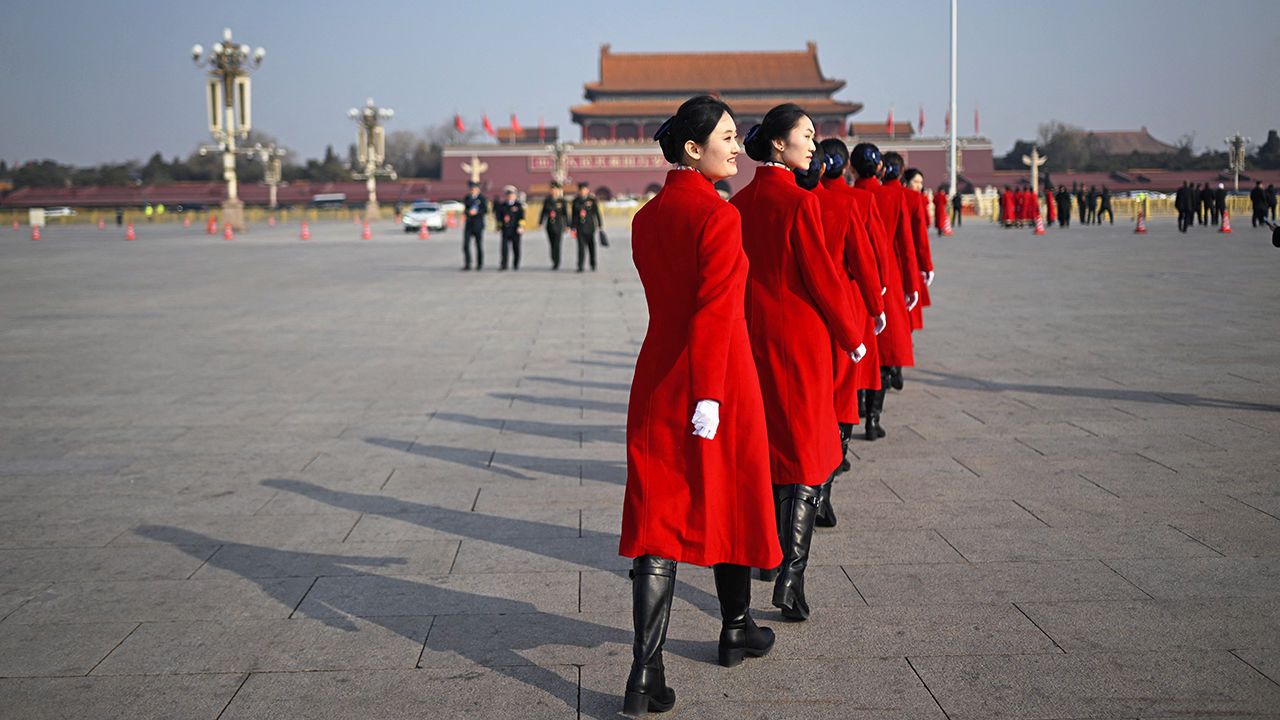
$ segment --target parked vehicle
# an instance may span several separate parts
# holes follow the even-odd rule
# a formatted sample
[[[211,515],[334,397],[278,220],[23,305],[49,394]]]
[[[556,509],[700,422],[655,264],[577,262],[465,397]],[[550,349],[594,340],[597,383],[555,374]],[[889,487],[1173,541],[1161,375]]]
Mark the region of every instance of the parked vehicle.
[[[418,232],[424,222],[428,230],[443,231],[446,226],[446,217],[439,203],[424,201],[416,201],[402,214],[402,223],[405,232]]]

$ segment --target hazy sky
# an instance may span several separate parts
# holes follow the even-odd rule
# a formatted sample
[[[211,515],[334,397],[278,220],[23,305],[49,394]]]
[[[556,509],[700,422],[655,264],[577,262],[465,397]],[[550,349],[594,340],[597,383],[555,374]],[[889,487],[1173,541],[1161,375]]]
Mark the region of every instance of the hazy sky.
[[[11,162],[48,157],[79,164],[185,154],[208,139],[204,120],[203,75],[188,58],[191,44],[213,45],[228,25],[239,42],[267,48],[266,60],[254,77],[254,124],[305,157],[318,157],[329,143],[342,152],[356,134],[344,111],[370,97],[397,110],[389,129],[418,130],[461,114],[472,124],[486,111],[497,126],[515,112],[524,126],[536,126],[539,115],[572,140],[580,136],[568,117],[568,106],[582,101],[582,83],[597,79],[599,45],[608,41],[616,51],[797,50],[815,39],[824,73],[849,83],[836,97],[866,104],[856,120],[882,122],[892,104],[896,119],[914,121],[923,102],[927,134],[941,134],[948,93],[948,0],[712,3],[689,0],[505,2],[370,0],[351,2],[134,0],[127,2],[73,0],[6,3],[0,33],[0,157]],[[1280,3],[1275,0],[1062,0],[960,0],[959,129],[971,132],[975,105],[981,108],[981,129],[1003,153],[1017,138],[1034,138],[1038,123],[1054,119],[1093,129],[1147,128],[1168,143],[1194,132],[1196,147],[1222,147],[1222,138],[1238,130],[1260,142],[1280,123]]]

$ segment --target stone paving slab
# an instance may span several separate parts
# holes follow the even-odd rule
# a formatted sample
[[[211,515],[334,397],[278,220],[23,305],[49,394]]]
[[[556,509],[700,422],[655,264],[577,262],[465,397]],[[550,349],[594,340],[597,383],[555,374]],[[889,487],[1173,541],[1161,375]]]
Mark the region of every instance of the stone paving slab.
[[[1176,599],[1244,597],[1269,597],[1280,595],[1280,555],[1254,558],[1190,558],[1178,560],[1147,560],[1123,559],[1108,561],[1109,566],[1156,599]]]
[[[67,718],[93,718],[105,720],[170,720],[181,717],[196,720],[213,720],[219,716],[245,680],[245,675],[168,675],[163,677],[55,678],[0,678],[0,697],[6,714],[13,718],[60,720]]]
[[[969,564],[898,565],[851,567],[848,575],[861,594],[871,606],[926,604],[957,602],[1016,602],[1057,599],[1070,600],[1140,599],[1150,597],[1100,561],[1016,562]],[[1161,561],[1173,566],[1176,561]]]
[[[92,582],[58,583],[48,587],[5,618],[5,623],[90,623],[195,619],[287,617],[313,582],[313,578],[293,578],[252,580],[219,578],[212,580],[166,580],[123,582]]]
[[[15,622],[0,622],[0,678],[55,676],[87,676],[96,666],[137,628],[139,624],[131,622],[80,624],[73,626],[57,624],[26,624]]]
[[[1069,653],[1100,651],[1120,651],[1194,649],[1229,649],[1250,647],[1280,636],[1280,598],[1225,598],[1204,600],[1167,600],[1043,603],[1031,602],[1019,603],[1018,607],[1059,646]]]

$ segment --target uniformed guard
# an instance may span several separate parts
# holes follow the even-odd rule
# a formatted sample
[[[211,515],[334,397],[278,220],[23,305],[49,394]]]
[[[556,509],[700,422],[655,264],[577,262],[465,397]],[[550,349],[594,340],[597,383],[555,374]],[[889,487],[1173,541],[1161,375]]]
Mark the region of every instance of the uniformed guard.
[[[572,202],[572,226],[576,234],[578,250],[577,259],[577,272],[584,272],[584,257],[588,254],[592,272],[597,269],[595,233],[603,224],[596,197],[590,193],[588,182],[579,182],[577,195]]]
[[[519,199],[517,188],[508,184],[504,189],[504,198],[496,204],[494,210],[501,236],[501,257],[499,270],[505,271],[509,265],[514,271],[519,269],[521,254],[521,241],[525,225],[525,207]]]
[[[468,185],[468,194],[462,201],[465,216],[463,237],[464,271],[472,269],[471,242],[474,238],[476,263],[475,268],[478,272],[483,267],[483,233],[485,225],[485,217],[488,211],[488,203],[480,192],[479,182],[471,181]]]
[[[549,243],[550,255],[553,270],[558,270],[561,258],[561,239],[566,226],[568,213],[561,183],[554,180],[551,184],[551,195],[544,201],[538,221],[538,226],[545,224]]]

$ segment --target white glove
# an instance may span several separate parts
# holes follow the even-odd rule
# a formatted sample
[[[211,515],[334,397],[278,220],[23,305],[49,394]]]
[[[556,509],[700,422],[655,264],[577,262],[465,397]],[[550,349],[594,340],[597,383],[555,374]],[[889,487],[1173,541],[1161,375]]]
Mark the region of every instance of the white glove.
[[[887,287],[883,287],[882,285],[882,289],[881,294],[883,297],[887,292]]]
[[[907,297],[907,307],[908,311],[913,310],[918,302],[919,298],[919,292],[912,291]]]
[[[704,439],[711,440],[715,437],[719,423],[719,402],[712,400],[699,400],[696,405],[691,421],[694,426],[693,434]]]
[[[867,350],[865,344],[861,344],[852,352],[850,354],[852,361],[856,363],[860,361],[866,354]]]
[[[926,287],[930,287],[934,277],[934,271],[922,271],[921,274],[924,280]]]
[[[883,312],[875,319],[874,332],[875,335],[879,335],[885,328],[887,324],[886,314]]]

